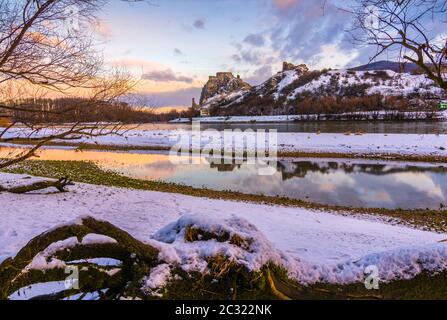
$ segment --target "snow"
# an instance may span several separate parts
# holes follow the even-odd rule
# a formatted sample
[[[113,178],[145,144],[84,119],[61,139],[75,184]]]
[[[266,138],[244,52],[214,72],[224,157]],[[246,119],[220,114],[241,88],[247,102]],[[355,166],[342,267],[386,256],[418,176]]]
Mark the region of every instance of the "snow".
[[[249,90],[247,89],[242,89],[240,90],[231,92],[227,93],[228,92],[222,92],[215,95],[205,100],[201,108],[206,109],[210,108],[212,106],[217,104],[221,104],[227,102],[229,103],[226,107],[240,100],[243,96],[249,92]]]
[[[443,96],[444,92],[441,88],[435,85],[433,81],[429,79],[424,75],[414,75],[406,73],[399,73],[389,70],[382,70],[388,74],[389,79],[373,78],[377,71],[359,71],[337,70],[331,70],[308,83],[293,90],[286,98],[292,101],[299,94],[306,91],[312,92],[321,91],[326,87],[331,85],[331,78],[336,80],[339,87],[344,87],[348,85],[359,85],[364,84],[372,86],[366,90],[368,95],[379,94],[386,96],[406,96],[412,93],[417,93],[421,95],[426,95]]]
[[[27,300],[43,295],[47,294],[50,292],[60,292],[66,289],[64,281],[56,281],[52,282],[35,284],[31,286],[23,288],[13,293],[9,298],[11,300]],[[82,293],[71,296],[63,299],[66,300],[80,300],[78,299],[87,300],[97,300],[101,297],[98,292],[92,292],[90,293]]]
[[[61,250],[66,249],[72,248],[80,244],[84,245],[97,244],[117,243],[116,240],[111,238],[107,236],[95,234],[87,234],[80,243],[76,237],[72,237],[64,240],[53,243],[44,250],[37,255],[25,269],[26,270],[48,270],[56,268],[62,269],[66,267],[65,262],[52,257],[55,253]],[[113,264],[113,261],[108,261],[98,260],[99,264],[104,264],[106,265]]]
[[[163,288],[171,279],[171,269],[170,265],[165,263],[166,264],[161,264],[155,267],[150,271],[150,275],[143,280],[143,284],[142,291],[149,295],[161,297],[162,295],[157,291]]]
[[[206,272],[207,266],[206,258],[216,256],[220,254],[239,264],[244,265],[251,270],[258,270],[263,266],[269,262],[280,262],[280,256],[261,232],[253,225],[246,220],[235,216],[217,219],[209,215],[199,214],[188,214],[183,216],[177,221],[168,225],[159,231],[154,236],[155,240],[172,244],[175,248],[180,258],[180,263],[185,271],[195,271]],[[210,232],[217,235],[221,235],[225,231],[229,233],[230,238],[235,235],[239,235],[242,239],[246,240],[246,247],[239,247],[228,242],[220,242],[215,240],[187,242],[185,239],[185,232],[187,227],[191,227]]]
[[[447,156],[447,134],[378,134],[326,133],[309,133],[277,132],[277,147],[279,152],[335,153],[370,154],[379,154],[383,155],[392,154],[414,155]],[[135,129],[127,132],[120,136],[114,135],[98,137],[90,139],[86,138],[76,141],[94,144],[117,146],[156,147],[164,147],[169,148],[177,144],[180,140],[189,141],[194,132],[190,130],[141,130]],[[229,138],[235,137],[236,141],[241,141],[245,132],[228,132],[212,130],[205,130],[200,132],[201,147],[207,146],[220,149],[228,143],[224,138],[225,133]],[[2,151],[0,147],[0,156]]]
[[[300,77],[300,74],[295,71],[297,70],[289,70],[284,72],[283,73],[283,77],[276,87],[276,91],[274,95],[275,100],[277,100],[281,94],[282,90],[291,84]]]
[[[69,261],[70,264],[74,264],[87,263],[95,264],[99,266],[114,266],[118,267],[121,266],[122,262],[120,260],[109,258],[90,258],[92,259],[77,260]]]
[[[278,151],[283,152],[322,152],[379,154],[391,153],[447,156],[447,135],[443,134],[425,134],[421,135],[417,134],[365,134],[357,135],[353,134],[327,133],[318,134],[316,133],[295,133],[281,132],[277,134],[277,141]],[[125,138],[119,137],[100,137],[91,142],[108,145],[156,146],[172,147],[181,138],[185,141],[189,141],[188,135],[193,135],[190,131],[177,131],[140,132],[137,131],[127,134]],[[210,147],[214,147],[220,150],[224,144],[224,132],[202,131],[200,135],[202,147],[206,145],[211,141]],[[243,133],[235,132],[229,134],[235,137],[243,135]]]
[[[65,281],[54,281],[56,282],[41,283],[30,286],[19,290],[13,293],[9,298],[11,300],[27,300],[43,295],[48,294],[48,292],[59,292],[65,290]]]
[[[447,134],[384,134],[362,133],[356,134],[348,133],[322,133],[276,132],[278,152],[338,153],[373,154],[394,154],[417,155],[447,156]],[[73,143],[79,142],[94,144],[115,146],[160,147],[169,148],[177,144],[179,140],[186,141],[193,135],[199,135],[190,130],[171,130],[167,129],[161,130],[146,130],[137,128],[125,132],[121,135],[110,135],[91,138],[87,137],[69,141]],[[244,117],[212,117],[198,118],[200,122],[207,123],[215,122],[220,123],[275,122],[290,121],[302,116],[272,116]],[[215,148],[221,149],[225,142],[224,137],[228,132],[213,130],[201,130],[200,135],[202,148],[206,145]],[[7,132],[5,138],[25,136],[29,133],[19,128]],[[233,131],[230,135],[240,141],[245,132]],[[438,113],[440,117],[447,119],[447,110]],[[37,136],[53,132],[44,130],[33,135]],[[0,156],[8,156],[2,150],[0,143]],[[384,116],[385,112],[381,112],[379,116]],[[361,113],[366,117],[369,113]],[[210,140],[213,144],[207,144]]]
[[[386,119],[387,114],[393,113],[393,111],[389,112],[382,111],[372,112],[364,111],[366,112],[359,111],[359,112],[336,114],[328,114],[290,115],[255,116],[230,116],[198,117],[190,119],[191,118],[180,118],[169,121],[171,123],[191,123],[191,121],[195,121],[203,123],[276,123],[317,120],[322,121],[336,117],[337,121],[341,121],[352,120],[352,116],[355,115],[359,119],[364,119],[361,121],[370,120],[381,120]],[[424,112],[401,112],[407,119],[415,119],[416,117],[420,119],[424,117]],[[436,112],[436,118],[440,120],[447,119],[447,110]]]
[[[379,268],[381,281],[412,277],[423,271],[437,272],[447,269],[447,251],[446,234],[439,234],[386,223],[380,220],[306,209],[191,197],[184,195],[79,184],[69,187],[69,193],[16,195],[0,192],[0,244],[0,260],[13,256],[32,238],[53,227],[71,221],[78,221],[80,216],[88,215],[98,219],[107,220],[128,232],[133,236],[160,249],[159,261],[163,264],[157,269],[153,269],[146,279],[147,287],[154,290],[168,281],[168,265],[179,264],[188,270],[206,270],[204,259],[209,255],[224,254],[254,270],[268,261],[274,262],[286,267],[291,277],[303,283],[322,281],[346,283],[363,279],[365,268],[370,265],[375,265]],[[218,233],[226,231],[230,234],[237,234],[248,241],[249,250],[237,246],[230,243],[213,240],[189,242],[184,241],[185,228],[191,225]],[[48,247],[30,267],[47,268],[50,262],[58,266],[59,261],[47,261],[43,259],[59,248],[73,246],[78,242],[74,237]],[[22,180],[24,176],[1,173],[0,181]]]
[[[304,92],[309,92],[315,94],[323,94],[337,95],[342,93],[341,91],[349,86],[367,85],[366,94],[369,95],[380,94],[384,96],[408,96],[414,94],[420,97],[433,97],[440,98],[445,97],[445,92],[433,81],[423,74],[419,75],[407,73],[399,73],[389,70],[362,71],[346,70],[343,69],[339,70],[331,70],[323,73],[318,77],[305,84],[295,88],[287,95],[286,100],[295,100],[298,95]],[[302,69],[294,69],[280,72],[258,86],[254,87],[251,91],[246,89],[236,92],[227,92],[224,88],[215,95],[206,100],[202,107],[206,109],[213,105],[223,105],[220,107],[225,108],[235,103],[241,102],[244,97],[251,92],[261,97],[268,91],[276,101],[283,93],[284,89],[291,85],[294,81],[300,78],[303,73]]]
[[[107,236],[95,234],[87,234],[82,240],[82,245],[101,244],[113,244],[118,242],[114,239]]]

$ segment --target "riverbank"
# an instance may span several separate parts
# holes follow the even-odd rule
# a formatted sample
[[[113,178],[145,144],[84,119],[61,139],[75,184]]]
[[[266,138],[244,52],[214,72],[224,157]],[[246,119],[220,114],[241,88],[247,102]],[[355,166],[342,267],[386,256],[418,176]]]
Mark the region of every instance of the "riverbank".
[[[354,120],[359,121],[376,121],[399,120],[417,121],[418,120],[447,120],[447,110],[443,110],[434,113],[421,111],[417,112],[382,111],[370,112],[360,112],[336,114],[321,114],[285,115],[259,116],[210,116],[190,118],[180,118],[169,121],[171,123],[190,123],[196,121],[203,123],[277,123],[307,121],[350,121]],[[427,117],[428,114],[431,118]]]
[[[278,132],[276,142],[271,146],[277,150],[277,155],[281,157],[311,157],[334,158],[353,158],[439,162],[447,162],[447,134],[365,134],[360,132],[332,133],[300,133]],[[192,131],[182,130],[140,130],[136,129],[127,131],[121,135],[117,135],[89,138],[84,138],[68,142],[64,141],[53,141],[48,145],[68,146],[89,149],[125,150],[161,150],[168,151],[174,146],[179,146],[179,140],[184,141],[181,145],[184,151],[198,152],[198,147],[203,148],[213,149],[217,152],[221,152],[230,145],[227,141],[244,141],[244,132],[232,131],[231,133],[219,131],[201,131],[200,135],[196,135],[193,147],[188,142],[194,134]],[[18,138],[12,143],[19,144],[28,144],[29,142],[21,138],[20,132],[12,132],[8,135]],[[250,152],[254,151],[255,146],[248,145],[245,150]],[[235,146],[234,150],[240,152],[244,151],[243,146]]]
[[[163,239],[172,226],[190,222],[197,226],[228,229],[253,238],[253,243],[263,244],[252,253],[241,253],[229,244],[225,243],[215,245],[213,241],[204,240],[194,245],[173,246],[168,252],[182,263],[199,266],[204,256],[212,253],[208,249],[235,255],[237,261],[256,270],[256,266],[264,265],[270,261],[285,268],[290,278],[299,283],[309,285],[317,283],[338,284],[363,283],[365,267],[374,264],[380,269],[380,284],[400,279],[408,280],[428,272],[441,272],[447,268],[447,245],[443,242],[447,235],[424,231],[396,225],[391,225],[384,220],[367,218],[363,216],[346,216],[317,210],[196,197],[179,194],[84,184],[80,183],[70,187],[67,193],[40,192],[36,194],[14,195],[0,192],[1,209],[0,232],[0,261],[13,255],[33,237],[54,227],[86,215],[102,220],[106,220],[130,233],[135,238],[152,244]],[[1,173],[0,183],[8,186],[34,182],[40,178]],[[381,295],[378,290],[373,295]],[[168,244],[159,244],[163,248]]]
[[[327,205],[296,199],[282,197],[250,194],[232,191],[220,191],[203,188],[193,187],[169,182],[136,179],[124,176],[115,172],[102,170],[92,162],[76,161],[48,161],[34,160],[25,162],[10,169],[8,172],[52,178],[66,177],[78,182],[103,186],[118,187],[137,190],[144,190],[179,194],[203,198],[234,201],[240,201],[257,204],[266,204],[284,207],[294,207],[335,213],[347,216],[355,216],[360,215],[369,219],[382,219],[388,223],[441,232],[447,232],[447,210],[414,210],[371,208],[355,208],[344,206]]]

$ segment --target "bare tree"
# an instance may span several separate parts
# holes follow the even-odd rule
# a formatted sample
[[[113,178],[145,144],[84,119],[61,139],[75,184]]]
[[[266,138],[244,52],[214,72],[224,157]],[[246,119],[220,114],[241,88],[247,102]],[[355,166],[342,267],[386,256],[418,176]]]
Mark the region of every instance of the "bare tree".
[[[374,46],[378,49],[370,59],[372,61],[384,53],[390,52],[402,61],[416,64],[425,75],[447,91],[446,66],[447,60],[447,34],[441,32],[439,26],[447,24],[447,0],[357,0],[350,10],[355,15],[355,22],[350,32],[354,39],[355,43]]]
[[[105,66],[100,52],[98,51],[91,25],[95,22],[98,12],[108,0],[0,0],[0,119],[10,119],[15,112],[28,113],[50,113],[55,111],[32,107],[29,98],[38,98],[49,92],[55,92],[59,94],[83,94],[86,107],[113,103],[132,89],[135,83],[128,72],[117,70],[111,70]],[[33,146],[0,160],[0,169],[7,167],[34,156],[38,149],[54,140],[69,140],[120,133],[122,128],[121,124],[105,125],[98,123],[83,123],[77,122],[63,127],[40,123],[28,122],[19,118],[12,119],[11,123],[0,129],[0,143],[19,141],[28,143]],[[140,2],[141,0],[121,0],[129,2]],[[70,107],[64,111],[69,113]]]

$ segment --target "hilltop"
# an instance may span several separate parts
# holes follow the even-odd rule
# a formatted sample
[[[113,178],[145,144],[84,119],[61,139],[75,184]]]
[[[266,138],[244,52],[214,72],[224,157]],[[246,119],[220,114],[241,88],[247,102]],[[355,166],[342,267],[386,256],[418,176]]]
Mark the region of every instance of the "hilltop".
[[[380,63],[344,70],[311,70],[303,64],[297,66],[284,61],[282,70],[258,86],[251,86],[239,77],[227,72],[212,76],[203,88],[200,103],[202,114],[219,115],[267,115],[300,114],[339,113],[359,111],[394,110],[405,111],[426,110],[435,110],[440,99],[445,98],[445,92],[432,81],[424,75],[390,70],[380,70],[376,68],[389,67],[397,71],[396,65]]]

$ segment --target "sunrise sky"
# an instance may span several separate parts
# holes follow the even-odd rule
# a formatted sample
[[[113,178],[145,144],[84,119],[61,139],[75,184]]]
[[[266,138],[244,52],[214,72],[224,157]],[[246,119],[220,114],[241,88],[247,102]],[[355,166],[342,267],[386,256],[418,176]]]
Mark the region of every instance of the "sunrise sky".
[[[312,68],[339,68],[366,62],[369,57],[358,48],[354,48],[348,39],[345,30],[349,25],[349,15],[338,8],[341,4],[336,0],[328,1],[323,11],[323,0],[150,0],[150,3],[128,4],[117,0],[113,0],[103,11],[97,30],[105,45],[105,57],[110,64],[126,67],[142,80],[138,90],[148,95],[153,105],[160,107],[190,106],[191,98],[199,96],[201,88],[209,76],[219,71],[233,71],[251,84],[259,84],[273,74],[280,70],[282,61],[286,60],[295,63],[306,63]]]

